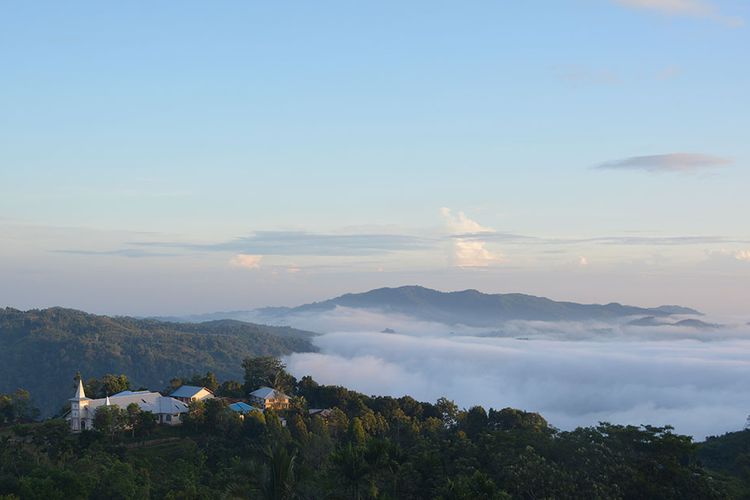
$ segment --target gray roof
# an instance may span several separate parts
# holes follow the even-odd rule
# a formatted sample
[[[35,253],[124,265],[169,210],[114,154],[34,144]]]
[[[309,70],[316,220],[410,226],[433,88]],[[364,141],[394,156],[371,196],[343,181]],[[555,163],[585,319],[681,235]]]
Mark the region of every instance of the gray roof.
[[[210,390],[204,387],[193,386],[187,385],[183,385],[171,393],[170,396],[172,397],[191,398],[198,394],[201,390],[205,389],[209,392],[212,392]]]
[[[250,393],[250,396],[260,399],[266,400],[271,399],[288,399],[290,397],[272,388],[266,387],[262,387]]]
[[[185,413],[189,410],[186,404],[178,400],[171,397],[163,396],[157,392],[141,391],[134,392],[130,391],[123,391],[122,393],[106,398],[90,400],[89,404],[83,410],[93,415],[98,407],[107,405],[107,399],[110,406],[117,406],[122,409],[133,403],[137,404],[141,410],[151,412],[155,414],[176,414]]]

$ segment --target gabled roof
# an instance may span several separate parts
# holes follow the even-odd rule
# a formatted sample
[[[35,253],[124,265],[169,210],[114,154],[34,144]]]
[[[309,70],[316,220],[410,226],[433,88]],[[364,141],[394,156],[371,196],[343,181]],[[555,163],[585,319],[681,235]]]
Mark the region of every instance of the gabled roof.
[[[233,411],[243,414],[249,413],[252,411],[263,411],[258,408],[243,402],[237,402],[229,405],[228,407]]]
[[[271,399],[288,399],[290,397],[272,388],[266,387],[262,387],[250,393],[250,396],[260,399],[266,400]]]
[[[204,389],[212,394],[210,390],[204,387],[193,386],[187,385],[183,385],[178,388],[169,395],[173,397],[191,398],[195,396]]]

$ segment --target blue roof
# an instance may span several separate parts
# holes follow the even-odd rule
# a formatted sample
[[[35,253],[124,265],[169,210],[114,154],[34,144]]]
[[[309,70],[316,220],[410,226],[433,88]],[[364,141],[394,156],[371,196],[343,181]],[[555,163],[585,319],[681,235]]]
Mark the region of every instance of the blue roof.
[[[191,398],[201,391],[205,387],[191,386],[187,385],[183,385],[171,393],[170,396],[175,397]]]
[[[229,405],[229,408],[234,411],[244,414],[255,410],[260,411],[259,409],[248,404],[243,402],[237,402]]]

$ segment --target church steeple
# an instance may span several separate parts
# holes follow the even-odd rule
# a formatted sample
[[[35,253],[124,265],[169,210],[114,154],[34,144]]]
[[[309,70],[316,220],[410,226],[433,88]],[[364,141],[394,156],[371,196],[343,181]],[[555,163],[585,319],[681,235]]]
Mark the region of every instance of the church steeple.
[[[77,389],[75,395],[71,400],[85,400],[90,399],[86,397],[84,387],[82,382],[82,378],[79,378],[78,388]]]
[[[77,432],[87,429],[87,424],[91,425],[91,419],[87,412],[89,403],[93,401],[86,396],[81,376],[79,377],[77,390],[74,397],[69,399],[71,408],[70,415],[70,427],[73,432]]]

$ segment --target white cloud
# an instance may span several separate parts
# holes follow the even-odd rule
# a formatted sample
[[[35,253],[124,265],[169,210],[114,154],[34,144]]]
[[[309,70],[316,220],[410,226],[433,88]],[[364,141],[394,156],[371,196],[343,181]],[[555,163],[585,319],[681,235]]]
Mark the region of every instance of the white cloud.
[[[734,254],[736,260],[737,260],[750,262],[750,250],[742,250],[744,251],[739,251]]]
[[[493,229],[483,226],[466,216],[464,212],[460,211],[454,215],[451,209],[443,206],[440,210],[449,231],[453,234],[471,233],[490,232],[494,232]]]
[[[250,269],[259,269],[261,261],[264,256],[260,255],[236,254],[230,261],[230,265],[237,267],[245,268]]]
[[[493,229],[483,226],[470,218],[460,211],[454,214],[450,208],[442,207],[441,211],[446,227],[450,234],[454,236],[452,243],[452,256],[454,263],[457,267],[469,268],[474,267],[486,267],[502,260],[502,256],[487,249],[487,242],[482,239],[482,233],[494,233]]]
[[[722,15],[716,6],[711,2],[704,0],[613,0],[619,4],[631,8],[655,11],[668,15],[685,16],[708,19],[723,23],[730,26],[736,27],[744,24],[743,18]]]
[[[285,361],[296,376],[311,375],[320,383],[341,384],[364,393],[398,396],[408,394],[420,400],[432,401],[444,395],[466,408],[477,404],[497,408],[509,406],[542,413],[552,424],[564,429],[606,421],[624,424],[674,425],[677,431],[698,437],[741,429],[750,408],[750,388],[744,382],[750,375],[750,335],[747,326],[708,331],[669,326],[649,328],[597,322],[578,323],[515,322],[498,327],[498,337],[482,336],[475,331],[457,329],[414,322],[402,317],[344,310],[337,312],[350,330],[322,335],[314,339],[321,352],[293,354]],[[374,333],[386,327],[396,330],[396,334]],[[331,327],[334,313],[329,313],[326,321]]]
[[[583,267],[588,266],[588,259],[584,256],[580,256],[579,259],[579,265]]]

